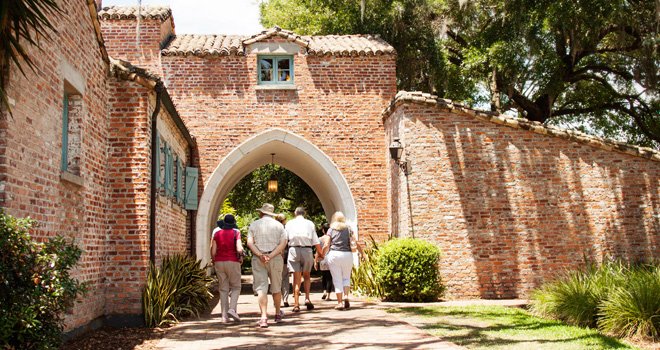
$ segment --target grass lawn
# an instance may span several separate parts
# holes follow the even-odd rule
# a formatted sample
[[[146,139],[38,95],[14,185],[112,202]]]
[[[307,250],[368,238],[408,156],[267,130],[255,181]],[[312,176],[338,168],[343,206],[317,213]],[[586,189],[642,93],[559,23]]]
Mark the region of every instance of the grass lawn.
[[[536,317],[522,309],[510,307],[494,306],[482,306],[450,307],[435,306],[427,307],[393,308],[387,312],[396,313],[407,321],[447,341],[472,349],[554,349],[638,349],[615,339],[601,335],[595,330],[569,326],[559,322]]]

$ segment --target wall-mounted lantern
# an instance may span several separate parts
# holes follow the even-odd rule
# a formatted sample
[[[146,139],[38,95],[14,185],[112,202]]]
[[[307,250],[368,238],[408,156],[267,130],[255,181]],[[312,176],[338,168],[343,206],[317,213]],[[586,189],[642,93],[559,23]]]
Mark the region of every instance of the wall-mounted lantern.
[[[403,146],[398,138],[394,138],[393,142],[390,144],[389,149],[391,157],[396,163],[404,173],[406,176],[410,174],[410,166],[408,161],[400,161],[404,150]]]
[[[267,183],[267,192],[271,193],[275,193],[278,192],[278,181],[276,177],[274,172],[273,172],[270,178]],[[274,153],[271,153],[271,168],[273,171],[275,170],[274,163]]]

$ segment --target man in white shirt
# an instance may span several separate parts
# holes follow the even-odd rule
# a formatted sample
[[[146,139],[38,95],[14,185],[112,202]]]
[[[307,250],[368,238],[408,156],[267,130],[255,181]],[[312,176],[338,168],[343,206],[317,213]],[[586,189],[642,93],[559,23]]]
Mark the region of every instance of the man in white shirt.
[[[253,277],[253,289],[257,293],[259,306],[261,311],[261,318],[257,325],[263,328],[268,327],[267,316],[267,306],[268,302],[267,298],[269,282],[270,278],[270,290],[275,308],[275,322],[278,323],[282,320],[283,313],[280,312],[281,296],[281,289],[283,262],[281,254],[287,243],[286,234],[283,225],[273,218],[274,214],[274,206],[265,202],[261,208],[256,210],[260,213],[260,218],[252,223],[249,227],[247,239],[247,245],[253,253],[252,263]]]
[[[299,207],[294,210],[295,218],[287,222],[285,228],[286,228],[289,248],[287,267],[294,275],[294,305],[293,312],[300,312],[299,297],[300,293],[301,277],[304,278],[305,304],[308,310],[312,310],[314,307],[310,300],[310,295],[311,279],[310,275],[314,260],[312,248],[316,247],[317,254],[322,259],[322,252],[319,239],[316,234],[315,226],[313,222],[304,218],[305,212],[304,208]]]

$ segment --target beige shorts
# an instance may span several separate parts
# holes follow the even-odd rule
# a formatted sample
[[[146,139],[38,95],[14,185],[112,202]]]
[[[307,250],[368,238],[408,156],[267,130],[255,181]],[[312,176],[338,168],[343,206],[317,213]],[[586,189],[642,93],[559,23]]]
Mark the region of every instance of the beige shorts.
[[[264,292],[268,292],[269,279],[270,281],[270,290],[271,294],[281,293],[283,262],[282,256],[279,254],[274,257],[265,265],[255,256],[253,257],[252,262],[253,285],[253,289],[256,293],[260,291]]]

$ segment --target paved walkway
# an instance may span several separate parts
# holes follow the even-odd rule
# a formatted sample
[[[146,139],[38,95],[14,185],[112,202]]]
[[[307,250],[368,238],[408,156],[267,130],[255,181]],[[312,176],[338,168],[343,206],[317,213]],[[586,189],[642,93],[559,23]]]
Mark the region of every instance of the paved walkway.
[[[183,322],[172,328],[158,345],[158,349],[184,350],[227,349],[406,349],[464,349],[454,344],[446,342],[404,322],[387,313],[382,306],[364,301],[351,301],[351,309],[346,311],[334,311],[335,301],[321,301],[321,293],[313,293],[311,298],[316,307],[313,311],[308,311],[303,307],[300,313],[292,313],[290,308],[283,308],[286,314],[283,322],[274,325],[272,301],[269,296],[269,328],[262,329],[255,326],[259,315],[256,297],[249,293],[241,295],[239,299],[238,311],[242,319],[240,323],[228,323],[224,324],[220,322],[220,304],[216,306],[209,317],[198,320]]]

